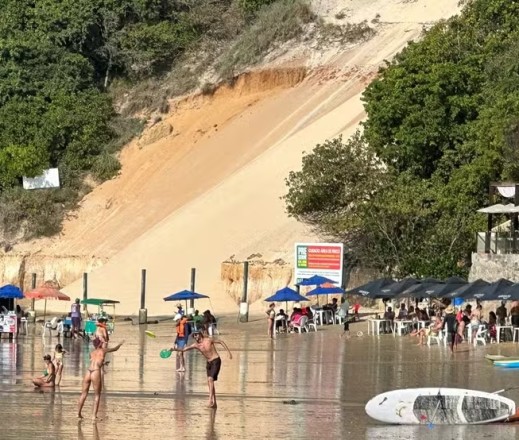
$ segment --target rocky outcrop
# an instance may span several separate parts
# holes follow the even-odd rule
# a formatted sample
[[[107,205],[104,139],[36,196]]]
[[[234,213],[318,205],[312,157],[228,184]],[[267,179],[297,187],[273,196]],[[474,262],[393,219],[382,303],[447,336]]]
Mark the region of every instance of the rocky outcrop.
[[[0,255],[0,285],[9,283],[20,286],[21,290],[26,290],[31,287],[32,279],[32,273],[36,274],[36,285],[42,284],[45,280],[54,280],[62,286],[66,285],[80,278],[84,272],[89,272],[105,263],[103,259],[92,256],[57,256],[41,254],[20,254],[10,253],[8,254]]]

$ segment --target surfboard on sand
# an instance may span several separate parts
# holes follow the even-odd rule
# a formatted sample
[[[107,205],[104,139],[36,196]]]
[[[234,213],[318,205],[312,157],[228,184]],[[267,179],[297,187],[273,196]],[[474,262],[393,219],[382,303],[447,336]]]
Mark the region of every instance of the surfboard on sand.
[[[519,357],[515,356],[494,355],[488,354],[484,357],[488,360],[493,361],[491,362],[502,361],[515,361],[519,362]]]
[[[370,417],[381,422],[392,424],[436,424],[440,425],[453,424],[481,424],[502,421],[515,414],[516,410],[515,402],[498,394],[472,390],[452,388],[416,388],[395,390],[380,394],[371,399],[366,405],[365,410]]]

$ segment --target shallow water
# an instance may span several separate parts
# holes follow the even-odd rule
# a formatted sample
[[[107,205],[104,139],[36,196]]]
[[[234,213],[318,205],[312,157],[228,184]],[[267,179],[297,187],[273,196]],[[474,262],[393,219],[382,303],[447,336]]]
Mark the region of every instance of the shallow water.
[[[382,426],[364,414],[364,404],[374,395],[391,389],[424,386],[440,386],[478,389],[488,391],[519,385],[519,370],[500,370],[484,359],[485,353],[517,354],[517,345],[509,343],[475,348],[464,345],[453,357],[444,346],[420,347],[408,337],[394,337],[390,335],[355,337],[348,340],[339,338],[340,326],[328,327],[315,333],[282,335],[272,342],[266,338],[262,322],[242,324],[221,320],[222,336],[233,352],[232,361],[221,351],[223,363],[219,379],[216,384],[218,407],[216,411],[207,409],[207,386],[203,356],[193,352],[187,353],[187,373],[175,373],[175,356],[165,360],[158,356],[160,349],[171,346],[173,329],[171,322],[139,327],[126,323],[118,324],[112,341],[127,340],[120,351],[111,355],[99,414],[102,420],[94,424],[89,420],[93,404],[91,395],[85,405],[83,422],[76,419],[76,407],[83,376],[88,364],[89,346],[81,341],[63,340],[64,348],[69,352],[65,359],[65,373],[61,386],[54,391],[39,392],[32,389],[30,378],[41,374],[43,354],[52,352],[58,338],[42,338],[33,326],[28,336],[20,336],[17,343],[2,339],[0,343],[0,394],[2,402],[3,439],[54,438],[103,439],[194,438],[217,439],[252,438],[300,438],[407,439],[421,438],[446,440],[461,438],[482,439],[497,435],[501,438],[514,438],[518,432],[516,425],[456,426]],[[505,395],[519,402],[519,390],[512,390]],[[144,335],[146,328],[158,334],[155,340]]]

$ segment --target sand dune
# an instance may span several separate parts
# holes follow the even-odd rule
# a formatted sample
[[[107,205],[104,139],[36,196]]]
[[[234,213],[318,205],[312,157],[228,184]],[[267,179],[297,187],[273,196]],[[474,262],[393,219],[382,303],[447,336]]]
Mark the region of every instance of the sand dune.
[[[170,313],[173,305],[166,305],[161,299],[169,293],[189,287],[190,267],[197,267],[196,290],[211,296],[211,302],[200,303],[200,308],[212,307],[217,313],[237,311],[237,305],[221,291],[220,264],[229,257],[245,258],[252,253],[261,253],[264,259],[282,258],[292,262],[293,242],[318,240],[308,228],[287,217],[281,197],[286,192],[284,180],[290,171],[300,168],[302,153],[311,151],[316,144],[340,134],[348,137],[365,116],[360,98],[363,90],[376,73],[380,64],[403,48],[408,41],[419,37],[424,24],[452,15],[458,10],[457,0],[413,1],[367,0],[314,2],[329,16],[347,8],[347,21],[371,20],[380,13],[380,23],[377,35],[368,42],[346,50],[331,50],[323,54],[304,48],[287,55],[266,70],[245,75],[234,88],[222,88],[213,97],[196,97],[178,102],[166,121],[173,126],[173,133],[153,144],[141,147],[135,141],[122,152],[122,176],[100,186],[85,198],[76,218],[66,223],[63,236],[48,245],[49,253],[98,255],[111,258],[107,264],[91,273],[89,285],[92,296],[106,296],[121,300],[119,311],[125,314],[136,314],[139,308],[140,270],[145,267],[148,272],[148,315]],[[81,284],[80,280],[63,289],[74,296],[81,294]]]

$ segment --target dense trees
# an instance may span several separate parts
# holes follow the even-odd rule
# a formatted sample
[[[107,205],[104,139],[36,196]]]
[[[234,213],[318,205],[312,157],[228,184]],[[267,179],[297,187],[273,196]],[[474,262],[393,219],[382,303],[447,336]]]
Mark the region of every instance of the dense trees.
[[[100,181],[112,177],[120,168],[114,155],[117,136],[126,141],[140,124],[131,124],[115,116],[108,87],[118,77],[130,85],[163,74],[189,49],[195,47],[202,36],[208,35],[214,40],[225,37],[233,38],[244,22],[253,19],[254,15],[269,0],[121,0],[3,0],[0,18],[0,244],[6,238],[56,233],[63,214],[83,193],[81,182],[87,172]],[[59,167],[64,188],[61,192],[51,191],[45,194],[18,192],[22,176],[35,176],[47,167]],[[48,221],[53,226],[45,227],[45,212],[54,217]],[[52,204],[53,208],[43,207],[41,203]]]
[[[342,152],[336,157],[320,148],[303,159],[303,170],[288,177],[287,209],[290,214],[317,227],[323,234],[346,240],[353,259],[396,276],[413,275],[443,277],[466,273],[478,228],[483,228],[484,217],[475,211],[485,204],[489,183],[494,180],[519,179],[519,1],[503,0],[467,0],[461,15],[436,25],[418,42],[412,43],[381,70],[379,76],[363,93],[367,115],[362,138],[358,135],[346,143],[336,139],[334,147]],[[366,168],[376,155],[383,164],[370,172],[371,178],[367,181],[362,171],[358,180],[356,168]],[[338,190],[339,182],[331,189],[325,186],[338,169],[344,174],[338,179],[347,189]],[[309,162],[321,162],[320,168],[304,167]],[[372,192],[365,194],[361,190],[367,183]],[[353,162],[351,156],[356,156],[360,164]],[[359,144],[365,153],[359,156]]]

